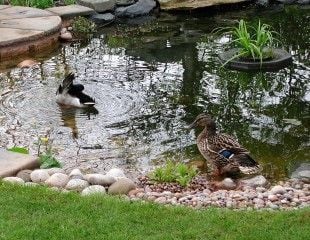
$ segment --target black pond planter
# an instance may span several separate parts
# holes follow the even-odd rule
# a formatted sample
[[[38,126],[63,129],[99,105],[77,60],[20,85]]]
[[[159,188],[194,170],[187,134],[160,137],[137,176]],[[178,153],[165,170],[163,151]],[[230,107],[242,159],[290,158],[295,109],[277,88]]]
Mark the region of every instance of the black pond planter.
[[[270,60],[266,60],[261,63],[260,61],[254,61],[237,58],[226,63],[225,67],[236,70],[243,71],[275,71],[285,67],[291,64],[292,62],[292,56],[286,51],[282,49],[272,49],[274,56],[275,57]],[[223,64],[234,56],[239,52],[239,49],[236,48],[229,50],[218,55],[222,63]]]

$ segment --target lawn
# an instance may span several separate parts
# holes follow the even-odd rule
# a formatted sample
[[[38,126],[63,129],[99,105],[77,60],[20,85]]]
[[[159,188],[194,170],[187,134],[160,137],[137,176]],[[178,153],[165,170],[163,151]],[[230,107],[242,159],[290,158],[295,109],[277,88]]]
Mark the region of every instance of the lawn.
[[[221,209],[194,210],[186,207],[167,207],[149,203],[133,202],[125,201],[116,197],[102,197],[98,196],[88,197],[82,197],[74,193],[62,194],[43,187],[22,187],[0,182],[0,239],[11,240],[33,239],[37,240],[42,239],[46,240],[55,239],[131,239],[222,239],[237,240],[248,239],[254,240],[273,239],[294,239],[298,240],[309,239],[310,233],[310,208],[293,211],[278,211],[274,212],[262,211],[236,211]]]

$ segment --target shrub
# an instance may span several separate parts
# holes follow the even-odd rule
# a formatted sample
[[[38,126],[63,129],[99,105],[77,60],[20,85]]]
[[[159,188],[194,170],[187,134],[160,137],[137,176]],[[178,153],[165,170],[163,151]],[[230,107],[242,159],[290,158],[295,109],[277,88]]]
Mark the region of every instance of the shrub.
[[[92,22],[86,18],[85,17],[77,16],[79,17],[75,17],[72,25],[73,31],[75,35],[82,37],[82,36],[86,36],[95,32],[96,30],[96,25]]]

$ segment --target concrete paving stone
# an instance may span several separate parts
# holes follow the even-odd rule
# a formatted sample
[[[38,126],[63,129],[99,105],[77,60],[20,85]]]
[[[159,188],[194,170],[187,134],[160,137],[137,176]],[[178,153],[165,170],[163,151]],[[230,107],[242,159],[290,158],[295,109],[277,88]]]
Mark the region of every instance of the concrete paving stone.
[[[0,149],[0,176],[1,178],[15,175],[18,171],[25,169],[31,169],[35,168],[39,166],[39,163],[37,157],[26,154],[22,154],[8,151],[4,149]]]
[[[69,6],[54,7],[45,9],[64,18],[72,18],[76,16],[86,16],[94,14],[96,12],[92,9],[84,6],[78,5],[67,5]]]
[[[61,24],[61,18],[58,16],[50,16],[46,17],[26,18],[0,20],[0,29],[3,28],[21,29],[26,30],[33,30],[49,32],[57,31],[60,28]],[[1,40],[1,35],[0,38]]]
[[[34,8],[27,7],[15,6],[16,7],[12,7],[0,9],[0,20],[9,19],[22,18],[41,17],[45,17],[54,15],[56,15],[48,11]]]

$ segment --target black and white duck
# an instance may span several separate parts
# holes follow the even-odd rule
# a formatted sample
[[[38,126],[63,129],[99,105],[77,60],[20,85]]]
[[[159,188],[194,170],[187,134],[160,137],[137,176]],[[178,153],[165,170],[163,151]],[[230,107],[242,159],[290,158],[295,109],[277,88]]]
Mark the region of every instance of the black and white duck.
[[[73,73],[69,73],[64,79],[62,83],[63,84],[60,84],[56,93],[56,102],[62,105],[71,106],[82,108],[94,106],[95,104],[95,100],[89,96],[87,94],[83,93],[84,87],[82,84],[73,84],[73,79],[74,81],[75,77]]]

